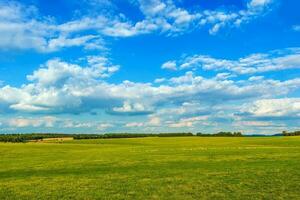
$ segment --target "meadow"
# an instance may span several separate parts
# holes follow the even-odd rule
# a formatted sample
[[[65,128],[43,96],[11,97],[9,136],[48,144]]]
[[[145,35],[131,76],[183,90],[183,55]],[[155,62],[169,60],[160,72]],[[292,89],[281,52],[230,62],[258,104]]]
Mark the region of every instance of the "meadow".
[[[0,143],[0,199],[123,199],[250,199],[300,199],[300,137],[289,137],[172,137],[168,138],[158,137],[115,139],[67,140],[48,140],[41,142],[15,143]]]

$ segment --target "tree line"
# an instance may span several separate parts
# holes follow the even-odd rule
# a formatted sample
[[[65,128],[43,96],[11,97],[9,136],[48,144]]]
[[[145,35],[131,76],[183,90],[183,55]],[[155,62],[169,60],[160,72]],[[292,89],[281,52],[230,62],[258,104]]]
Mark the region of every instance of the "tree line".
[[[202,133],[200,132],[196,134],[197,136],[206,137],[241,137],[243,136],[241,132],[220,132],[211,134],[207,133]]]
[[[50,133],[41,133],[19,134],[0,134],[0,142],[21,142],[36,141],[45,139],[50,138],[69,138],[71,137],[76,140],[85,139],[99,139],[122,138],[128,138],[151,137],[187,137],[191,136],[206,137],[243,137],[244,135],[240,132],[224,132],[222,131],[217,133],[203,133],[199,132],[195,134],[190,132],[176,133],[117,133],[95,134],[72,134]],[[300,131],[290,132],[284,131],[280,134],[275,134],[272,136],[300,136]],[[258,135],[249,135],[252,136],[260,136]]]
[[[20,142],[35,141],[50,138],[59,138],[72,137],[72,135],[66,134],[46,133],[31,133],[29,134],[0,134],[0,142]]]
[[[76,140],[85,139],[101,139],[120,138],[128,138],[149,137],[178,137],[189,136],[193,136],[193,134],[191,133],[162,133],[156,134],[150,133],[118,133],[96,134],[67,134],[45,133],[32,133],[30,134],[0,134],[0,142],[21,142],[36,141],[45,139],[50,138],[60,138],[73,137],[73,139],[78,139]]]
[[[73,138],[76,139],[101,139],[120,138],[131,138],[148,137],[181,137],[190,136],[194,136],[193,133],[156,133],[158,134],[152,133],[109,133],[105,134],[84,134],[74,135]]]
[[[48,133],[42,133],[20,134],[0,134],[0,142],[21,142],[36,141],[45,139],[50,138],[59,138],[74,137],[72,138],[76,140],[85,139],[100,139],[123,138],[128,138],[151,137],[187,137],[191,136],[210,137],[239,137],[243,136],[242,133],[238,132],[221,132],[213,134],[196,133],[198,134],[194,135],[193,133],[189,132],[185,132],[181,133],[117,133],[95,134],[70,134]]]
[[[283,131],[282,134],[284,136],[300,136],[300,131],[296,131],[292,132]]]

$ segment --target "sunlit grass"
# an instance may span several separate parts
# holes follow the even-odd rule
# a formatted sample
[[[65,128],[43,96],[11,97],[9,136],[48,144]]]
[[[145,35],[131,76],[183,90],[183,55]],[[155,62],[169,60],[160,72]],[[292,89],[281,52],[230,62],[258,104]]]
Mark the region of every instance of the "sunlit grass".
[[[48,141],[44,143],[0,143],[0,199],[300,199],[300,137],[241,138],[214,138],[196,137],[174,138],[154,138],[116,139],[60,141]]]

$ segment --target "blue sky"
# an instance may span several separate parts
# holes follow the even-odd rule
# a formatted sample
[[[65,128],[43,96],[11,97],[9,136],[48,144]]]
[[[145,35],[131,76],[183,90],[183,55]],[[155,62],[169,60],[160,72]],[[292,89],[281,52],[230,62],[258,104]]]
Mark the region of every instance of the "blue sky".
[[[177,0],[84,0],[80,1],[70,0],[36,0],[12,1],[0,0],[0,133],[37,132],[92,133],[115,132],[173,132],[188,131],[197,132],[238,131],[248,134],[267,134],[276,133],[286,130],[296,130],[300,128],[300,16],[299,10],[300,2],[292,0],[207,0],[199,1]]]

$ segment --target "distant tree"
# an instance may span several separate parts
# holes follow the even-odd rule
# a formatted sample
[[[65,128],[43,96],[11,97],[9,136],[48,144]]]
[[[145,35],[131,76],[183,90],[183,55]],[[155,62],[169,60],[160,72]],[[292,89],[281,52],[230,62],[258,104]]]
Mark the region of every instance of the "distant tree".
[[[284,136],[300,136],[300,131],[296,131],[292,132],[283,131],[282,134]]]
[[[211,134],[207,134],[206,132],[206,134],[199,132],[195,135],[202,137],[241,137],[243,136],[241,132],[220,132]]]
[[[286,131],[282,131],[282,135],[285,135],[283,136],[287,135],[288,132]]]

